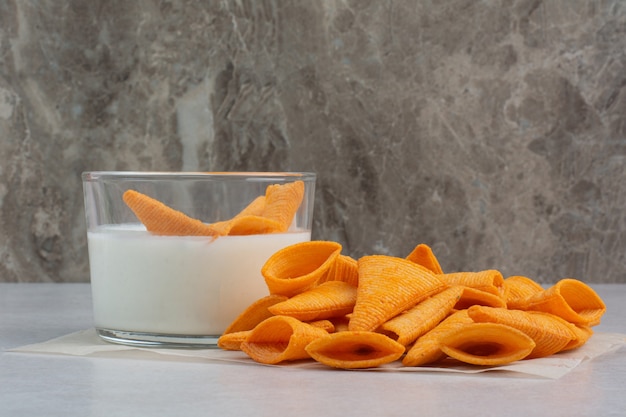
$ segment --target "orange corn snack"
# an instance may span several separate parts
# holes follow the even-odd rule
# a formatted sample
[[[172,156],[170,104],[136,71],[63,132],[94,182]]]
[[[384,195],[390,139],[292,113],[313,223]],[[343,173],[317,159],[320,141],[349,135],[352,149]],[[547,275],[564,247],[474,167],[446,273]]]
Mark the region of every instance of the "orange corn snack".
[[[220,234],[218,230],[196,219],[191,218],[179,211],[175,210],[156,200],[146,195],[133,190],[126,190],[123,195],[123,200],[145,226],[148,231],[157,235],[176,236],[217,236]]]
[[[489,292],[470,287],[457,286],[464,289],[457,303],[454,308],[458,310],[466,309],[473,305],[481,305],[495,307],[507,307],[504,298]]]
[[[520,308],[527,310],[541,311],[553,314],[561,317],[567,321],[580,325],[593,326],[599,324],[602,316],[606,310],[606,306],[602,300],[593,289],[581,281],[567,278],[559,281],[547,290],[534,294],[525,300]]]
[[[305,187],[303,181],[297,181],[280,185],[271,185],[267,187],[265,195],[265,205],[262,216],[268,219],[275,221],[281,225],[281,231],[287,231],[292,222],[295,215],[303,199]]]
[[[373,331],[386,321],[430,296],[442,291],[446,286],[438,277],[429,270],[409,260],[382,255],[364,256],[358,260],[359,274],[359,285],[357,289],[357,300],[349,324],[349,330]]]
[[[406,258],[411,261],[423,266],[430,270],[436,274],[444,274],[441,267],[431,248],[425,244],[418,244],[413,250]]]
[[[306,291],[296,295],[286,300],[269,307],[269,311],[275,315],[283,315],[293,317],[303,321],[307,321],[331,318],[344,316],[352,311],[356,301],[357,291],[356,287],[342,281],[327,281]]]
[[[448,317],[431,330],[419,338],[417,340],[409,350],[402,361],[403,365],[408,366],[419,366],[429,364],[438,361],[446,356],[441,349],[441,344],[440,340],[443,335],[456,329],[461,329],[470,323],[474,323],[467,313],[467,310],[459,310]]]
[[[260,196],[255,199],[232,219],[214,223],[211,225],[223,234],[236,235],[264,234],[286,232],[289,228],[297,211],[301,204],[304,194],[304,183],[300,181],[280,185],[276,184],[268,186],[264,196]]]
[[[309,358],[309,355],[304,348],[314,340],[321,337],[327,337],[328,333],[323,329],[309,325],[291,317],[283,316],[274,316],[265,320],[254,328],[240,346],[241,350],[257,362],[267,364],[276,364],[281,362]]]
[[[569,344],[564,347],[563,350],[564,351],[575,349],[585,344],[594,333],[592,328],[588,326],[578,326],[572,324],[571,328],[575,336],[574,340],[571,340]]]
[[[382,324],[381,328],[383,332],[402,345],[407,346],[421,336],[433,328],[449,315],[453,308],[457,303],[463,292],[463,287],[458,286],[454,286],[444,290],[439,293],[434,295],[419,303],[409,310],[393,318]]]
[[[249,215],[245,215],[234,218],[228,222],[228,235],[241,235],[264,234],[277,233],[285,231],[282,224],[277,221],[261,216]]]
[[[373,332],[357,331],[346,331],[332,334],[315,340],[306,346],[306,350],[313,359],[330,367],[345,369],[373,368],[399,359],[404,352],[404,346],[381,334]]]
[[[358,264],[356,260],[348,256],[340,254],[336,259],[327,275],[323,280],[329,281],[333,280],[346,282],[356,287],[358,286]]]
[[[530,312],[519,310],[510,310],[503,308],[493,308],[481,306],[473,306],[468,309],[468,315],[476,322],[489,322],[503,324],[517,329],[523,332],[532,338],[536,345],[527,358],[535,358],[548,356],[561,351],[576,337],[572,329],[572,325],[559,317],[546,313],[534,312]]]
[[[477,289],[491,293],[498,296],[504,296],[504,279],[501,273],[496,270],[483,270],[485,271],[473,272],[457,272],[438,275],[441,280],[450,285],[461,285]]]
[[[273,254],[262,267],[261,271],[270,293],[284,295],[290,297],[311,288],[327,274],[335,260],[339,256],[342,246],[338,243],[327,241],[309,241],[288,246]]]
[[[241,331],[229,333],[224,334],[218,338],[217,346],[225,350],[232,350],[237,351],[241,350],[241,343],[243,343],[251,332],[251,330],[244,330],[246,331]]]
[[[442,336],[440,340],[442,352],[447,355],[460,361],[470,364],[488,366],[500,365],[523,359],[529,355],[535,347],[534,340],[520,330],[502,324],[492,323],[471,323],[460,329],[453,330]]]
[[[507,306],[511,309],[516,309],[529,297],[544,290],[541,285],[528,277],[520,276],[510,276],[504,280]]]
[[[271,294],[256,301],[249,306],[228,326],[224,332],[224,334],[243,331],[252,329],[261,322],[273,315],[268,309],[270,307],[276,304],[287,300],[287,297],[274,294]]]
[[[307,323],[314,327],[317,327],[322,329],[328,332],[328,333],[332,333],[336,331],[336,330],[335,326],[333,322],[327,319],[320,319],[322,320],[318,320],[312,321]]]

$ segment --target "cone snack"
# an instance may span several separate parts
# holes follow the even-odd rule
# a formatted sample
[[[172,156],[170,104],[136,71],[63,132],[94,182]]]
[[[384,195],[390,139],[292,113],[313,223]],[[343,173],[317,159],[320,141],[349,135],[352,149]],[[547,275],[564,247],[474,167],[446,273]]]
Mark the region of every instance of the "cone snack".
[[[522,276],[510,276],[504,280],[505,292],[505,298],[509,309],[518,309],[523,303],[527,299],[531,296],[544,291],[543,287],[532,279]]]
[[[429,270],[408,260],[381,255],[364,256],[358,260],[359,272],[359,285],[357,291],[357,299],[349,325],[350,330],[373,331],[385,322],[400,313],[412,307],[419,302],[445,289],[446,285]]]
[[[286,232],[289,228],[298,209],[303,199],[304,193],[304,183],[301,181],[298,181],[281,185],[275,184],[267,187],[265,195],[258,197],[254,200],[238,214],[230,220],[226,222],[229,235],[242,235],[276,233]]]
[[[521,331],[505,325],[494,323],[471,323],[462,328],[457,328],[443,335],[440,340],[441,351],[448,356],[466,363],[485,366],[492,366],[505,364],[526,358],[535,347],[535,342],[527,335]]]
[[[497,296],[504,297],[504,279],[501,273],[496,270],[484,270],[486,271],[472,272],[457,272],[437,275],[440,279],[449,285],[461,285],[472,288],[491,293]]]
[[[443,274],[443,271],[440,265],[438,260],[429,246],[421,243],[416,246],[413,250],[407,257],[407,259],[425,267],[435,274]]]
[[[343,281],[350,284],[356,288],[358,285],[358,262],[354,259],[345,255],[339,254],[333,265],[326,276],[319,281],[320,283],[324,281]]]
[[[280,233],[285,231],[282,224],[274,220],[261,216],[248,215],[235,218],[227,222],[228,226],[228,235],[238,236],[245,235],[261,234]]]
[[[454,308],[458,310],[466,309],[474,305],[481,305],[493,307],[506,307],[506,300],[502,297],[493,293],[470,287],[460,286],[463,290],[459,299]]]
[[[305,187],[303,181],[295,181],[295,182],[279,185],[271,185],[267,187],[264,208],[262,214],[263,217],[276,222],[280,225],[280,231],[287,231],[303,199]]]
[[[606,306],[602,300],[591,287],[580,281],[572,279],[564,279],[559,281],[547,290],[534,294],[522,302],[520,308],[526,310],[541,311],[553,314],[559,316],[568,321],[577,324],[591,326],[599,324],[600,319],[606,310]]]
[[[305,349],[308,344],[318,338],[329,336],[325,330],[302,322],[294,318],[285,316],[274,316],[265,320],[254,328],[239,347],[252,359],[262,364],[276,364],[285,361],[290,361],[308,358],[309,356]]]
[[[428,332],[449,315],[454,307],[458,302],[464,290],[462,286],[454,286],[444,290],[439,293],[432,296],[405,312],[385,322],[381,327],[382,331],[389,335],[399,343],[406,346],[412,343],[419,337]]]
[[[311,357],[317,361],[331,367],[346,369],[373,368],[399,359],[404,352],[404,346],[379,333],[359,331],[345,331],[317,339],[307,345],[306,350]]]
[[[289,246],[277,252],[268,259],[261,270],[263,276],[270,293],[290,297],[315,286],[318,281],[323,280],[341,251],[341,245],[337,243],[328,241],[310,241]]]
[[[131,209],[142,223],[146,226],[147,230],[157,235],[176,236],[216,236],[220,235],[219,229],[210,226],[187,216],[183,213],[169,207],[157,200],[133,190],[127,190],[123,195],[123,200]]]
[[[575,338],[567,345],[563,348],[563,351],[572,350],[582,346],[586,343],[593,334],[593,329],[589,326],[573,325],[572,330],[575,336]]]
[[[275,315],[284,315],[296,318],[303,321],[318,320],[344,316],[352,311],[356,302],[357,288],[343,281],[327,281],[305,292],[298,294],[287,300],[281,302],[269,307],[269,311]]]
[[[225,350],[230,350],[237,351],[241,350],[241,345],[247,338],[252,331],[250,330],[244,330],[246,331],[241,331],[226,333],[219,337],[217,344],[218,347]]]
[[[325,319],[319,319],[321,320],[317,320],[306,322],[309,324],[314,327],[317,327],[322,329],[329,333],[332,333],[336,331],[336,329],[335,325],[331,320]]]

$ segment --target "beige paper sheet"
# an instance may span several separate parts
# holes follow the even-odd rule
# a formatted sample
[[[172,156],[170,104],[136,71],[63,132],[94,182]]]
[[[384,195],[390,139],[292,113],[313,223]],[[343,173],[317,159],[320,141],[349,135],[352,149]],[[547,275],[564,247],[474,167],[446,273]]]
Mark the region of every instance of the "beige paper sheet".
[[[224,351],[219,349],[165,349],[136,347],[109,343],[99,338],[94,329],[87,329],[47,341],[11,349],[12,352],[71,355],[76,356],[99,356],[141,359],[233,362],[260,366],[241,352]],[[557,379],[565,375],[582,363],[593,359],[601,355],[614,352],[626,345],[626,335],[611,333],[596,333],[582,348],[543,358],[519,361],[504,366],[488,367],[480,367],[465,365],[410,367],[402,367],[400,361],[366,371],[409,372],[437,372],[492,375],[497,376],[502,374]],[[274,365],[329,370],[326,366],[312,361],[300,361],[283,365]]]

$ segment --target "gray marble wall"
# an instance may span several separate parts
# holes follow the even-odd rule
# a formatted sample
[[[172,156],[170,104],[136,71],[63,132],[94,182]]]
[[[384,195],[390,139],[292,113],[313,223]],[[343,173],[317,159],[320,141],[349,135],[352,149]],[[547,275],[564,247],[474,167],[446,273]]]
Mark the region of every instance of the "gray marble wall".
[[[626,2],[619,0],[401,0],[231,1],[137,0],[0,0],[0,281],[85,281],[89,280],[80,173],[89,170],[305,170],[318,172],[314,238],[340,241],[349,255],[382,254],[405,256],[417,242],[431,244],[446,271],[497,268],[507,275],[525,275],[546,283],[568,276],[590,282],[626,282]]]

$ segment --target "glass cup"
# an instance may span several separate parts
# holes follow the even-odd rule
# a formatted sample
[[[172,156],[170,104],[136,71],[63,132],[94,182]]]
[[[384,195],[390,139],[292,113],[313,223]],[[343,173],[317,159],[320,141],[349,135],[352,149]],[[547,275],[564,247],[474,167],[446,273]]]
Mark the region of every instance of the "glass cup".
[[[269,257],[281,248],[311,239],[311,233],[316,175],[312,173],[246,173],[87,172],[82,175],[87,226],[89,257],[95,328],[100,337],[107,341],[137,346],[210,348],[216,346],[217,340],[231,322],[252,303],[269,293],[260,270]],[[197,236],[174,232],[164,235],[151,224],[147,228],[122,198],[127,190],[134,190],[207,225],[231,219],[256,198],[265,195],[268,186],[292,183],[300,180],[304,186],[303,197],[287,230],[240,235],[228,234]],[[156,222],[159,226],[166,221],[158,217]]]

